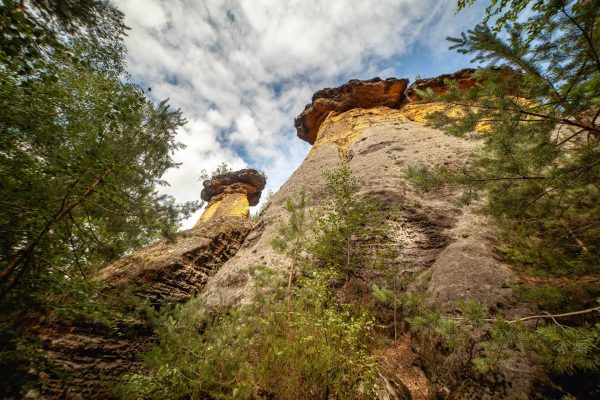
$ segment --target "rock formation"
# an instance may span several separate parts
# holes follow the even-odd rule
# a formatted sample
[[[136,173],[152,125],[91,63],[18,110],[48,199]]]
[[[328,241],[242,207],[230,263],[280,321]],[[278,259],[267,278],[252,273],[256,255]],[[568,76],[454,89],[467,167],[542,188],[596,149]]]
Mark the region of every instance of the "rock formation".
[[[252,169],[244,169],[239,171],[218,175],[209,180],[205,180],[203,184],[204,187],[201,193],[201,199],[208,202],[206,210],[196,225],[200,225],[213,218],[237,216],[244,217],[248,217],[249,213],[249,206],[253,206],[257,205],[260,199],[261,192],[264,188],[266,181],[264,176]]]
[[[451,136],[424,125],[424,115],[439,105],[419,103],[415,89],[445,90],[444,79],[456,79],[463,88],[477,83],[470,78],[474,70],[463,70],[454,74],[417,81],[407,91],[408,79],[352,81],[338,88],[320,90],[295,121],[298,137],[314,145],[302,164],[274,196],[253,225],[247,220],[248,206],[257,204],[265,179],[252,169],[217,176],[203,184],[202,199],[208,202],[207,209],[193,229],[179,233],[174,243],[164,241],[156,243],[101,271],[97,278],[116,288],[133,283],[138,294],[156,305],[184,301],[197,292],[208,307],[233,307],[249,300],[252,286],[250,267],[260,264],[285,272],[289,262],[270,247],[279,222],[288,219],[285,200],[307,188],[314,208],[326,194],[323,171],[336,168],[341,161],[347,162],[362,184],[359,196],[369,196],[382,201],[386,208],[399,210],[396,219],[388,222],[393,226],[395,244],[401,249],[394,263],[397,277],[408,283],[409,289],[425,294],[430,304],[449,316],[457,313],[456,301],[475,299],[510,318],[531,311],[515,299],[510,288],[520,280],[508,267],[494,257],[494,240],[485,218],[475,213],[473,206],[459,206],[455,200],[461,195],[461,189],[447,185],[426,193],[410,184],[403,175],[407,167],[441,165],[452,172],[469,164],[477,143]],[[408,390],[412,399],[440,398],[457,399],[520,399],[532,392],[540,375],[524,356],[518,353],[493,377],[481,375],[473,367],[469,358],[481,350],[474,336],[472,354],[448,354],[434,337],[407,335],[384,351],[394,380]],[[95,382],[83,398],[107,398],[107,389],[123,372],[137,368],[131,357],[138,345],[124,343],[125,352],[101,343],[107,336],[75,328],[75,334],[81,336],[81,342],[52,334],[46,343],[57,359],[67,362],[88,351],[90,342],[100,343],[95,364],[91,366],[94,354],[82,363],[68,366],[80,376],[104,373],[108,385]],[[112,373],[109,361],[125,365],[118,373]],[[395,398],[391,388],[381,398]],[[386,379],[385,386],[393,387],[393,383]]]
[[[395,107],[399,106],[403,98],[404,91],[408,83],[408,79],[399,79],[391,78],[384,80],[376,78],[366,81],[352,80],[338,88],[333,89],[329,88],[320,90],[313,95],[312,103],[307,105],[305,109],[295,120],[298,137],[313,145],[318,135],[318,129],[330,112],[341,112],[356,108],[368,108],[380,106]]]
[[[417,90],[425,90],[430,89],[437,94],[444,94],[447,89],[445,82],[447,80],[455,82],[462,89],[467,89],[473,87],[476,82],[472,75],[477,70],[470,68],[465,69],[453,73],[440,75],[436,77],[421,79],[417,80],[409,86],[405,93],[405,96],[408,102],[414,102],[420,100],[421,98],[417,92]]]
[[[223,265],[207,283],[201,296],[209,306],[231,306],[247,300],[252,283],[248,268],[259,263],[282,271],[287,268],[287,261],[269,247],[269,241],[275,234],[277,222],[288,217],[284,207],[285,199],[308,187],[314,206],[324,194],[325,182],[323,171],[336,168],[341,161],[346,161],[363,184],[360,195],[373,197],[382,201],[386,207],[400,209],[400,215],[394,226],[398,247],[402,249],[396,262],[398,277],[411,282],[411,289],[425,293],[433,306],[450,315],[457,312],[456,300],[477,300],[489,307],[492,312],[500,312],[509,317],[531,311],[512,296],[511,286],[520,280],[513,272],[494,257],[494,241],[485,218],[475,213],[472,207],[460,207],[455,200],[462,194],[458,188],[447,186],[426,193],[412,186],[403,176],[407,166],[430,166],[439,164],[452,171],[468,165],[477,143],[447,135],[440,131],[412,121],[410,116],[425,114],[431,110],[431,104],[418,103],[413,90],[405,96],[406,80],[374,80],[364,82],[352,81],[336,89],[326,89],[317,93],[295,121],[298,137],[311,143],[313,147],[301,165],[274,196],[236,255]],[[475,371],[467,354],[449,356],[439,350],[444,347],[426,336],[412,339],[412,345],[402,344],[404,351],[411,347],[418,353],[411,356],[418,361],[427,376],[435,378],[430,395],[456,399],[516,399],[532,391],[539,372],[520,354],[515,354],[511,364],[491,379]],[[439,90],[444,77],[417,82],[413,88]],[[464,70],[446,77],[458,77],[466,88],[475,83],[469,79],[473,70]],[[425,399],[422,387],[411,390],[413,398]],[[409,375],[397,379],[414,379],[414,368]],[[398,350],[388,349],[393,354]]]
[[[163,240],[138,251],[131,256],[117,262],[101,271],[96,278],[113,287],[117,287],[134,283],[137,287],[136,291],[140,297],[147,299],[153,304],[160,304],[166,301],[182,302],[190,298],[225,261],[235,254],[243,242],[252,225],[248,218],[250,205],[257,205],[266,180],[257,170],[245,169],[240,171],[219,175],[204,181],[201,198],[209,203],[193,229],[179,233],[174,241]]]

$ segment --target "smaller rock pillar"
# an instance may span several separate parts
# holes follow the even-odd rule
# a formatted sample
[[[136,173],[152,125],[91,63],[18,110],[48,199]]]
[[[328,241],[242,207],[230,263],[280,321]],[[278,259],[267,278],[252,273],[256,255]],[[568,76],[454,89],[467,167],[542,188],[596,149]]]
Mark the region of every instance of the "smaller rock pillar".
[[[202,200],[208,202],[207,207],[195,226],[195,228],[210,220],[225,217],[240,217],[247,218],[249,214],[249,207],[258,204],[262,190],[264,189],[266,181],[265,177],[255,169],[245,169],[234,172],[231,172],[215,176],[211,179],[203,182],[204,187],[201,193]]]

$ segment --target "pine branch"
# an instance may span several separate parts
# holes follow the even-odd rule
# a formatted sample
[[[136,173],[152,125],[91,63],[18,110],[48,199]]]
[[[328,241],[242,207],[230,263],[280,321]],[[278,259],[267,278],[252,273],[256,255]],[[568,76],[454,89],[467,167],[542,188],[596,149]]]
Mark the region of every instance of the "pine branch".
[[[105,169],[103,176],[99,177],[83,192],[83,196],[69,203],[70,191],[64,197],[60,208],[54,216],[49,220],[35,237],[28,243],[26,247],[12,256],[5,267],[0,273],[0,281],[7,280],[12,273],[22,264],[24,269],[42,238],[48,233],[53,225],[61,220],[71,212],[76,207],[84,201],[84,199],[92,195],[95,191],[97,187],[103,183],[105,177],[114,171],[109,167]],[[5,291],[0,294],[1,299],[7,291]]]
[[[536,117],[541,118],[541,120],[546,120],[552,118],[548,115],[542,114],[524,110],[520,109],[513,109],[502,107],[496,107],[488,104],[484,105],[480,104],[475,104],[463,103],[455,101],[444,101],[445,103],[462,107],[470,107],[493,110],[513,112]],[[600,126],[590,124],[576,120],[574,121],[567,118],[561,118],[556,121],[562,124],[581,128],[586,130],[590,132],[596,137],[600,137]]]
[[[504,321],[510,324],[536,319],[551,319],[567,317],[579,315],[583,315],[588,314],[595,312],[600,312],[600,306],[596,306],[598,307],[594,307],[582,310],[571,312],[556,314],[548,314],[548,313],[536,315],[527,316],[511,320]],[[469,319],[465,317],[443,317],[451,320],[462,321],[466,321]],[[485,318],[484,321],[489,322],[494,322],[498,320],[495,318]]]
[[[590,53],[595,62],[600,72],[600,59],[591,38],[586,30],[567,12],[563,3],[561,8],[561,12],[580,30],[586,42],[590,49]]]

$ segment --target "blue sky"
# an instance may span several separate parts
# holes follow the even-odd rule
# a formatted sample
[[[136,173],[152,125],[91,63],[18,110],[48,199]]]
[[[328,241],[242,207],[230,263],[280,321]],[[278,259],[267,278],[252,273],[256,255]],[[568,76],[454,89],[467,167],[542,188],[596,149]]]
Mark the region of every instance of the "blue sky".
[[[210,171],[223,161],[234,168],[251,167],[264,170],[269,178],[267,188],[277,190],[300,164],[309,150],[309,145],[296,137],[293,120],[310,100],[315,91],[325,87],[334,87],[353,79],[405,77],[413,81],[416,75],[426,77],[452,72],[470,65],[469,58],[448,50],[447,36],[456,36],[481,20],[485,3],[456,14],[455,1],[415,0],[202,0],[121,0],[117,5],[125,14],[126,23],[132,28],[126,40],[128,51],[128,68],[133,81],[152,88],[151,94],[158,99],[169,98],[174,107],[181,108],[189,123],[178,132],[178,139],[188,147],[174,155],[181,166],[164,177],[171,185],[163,189],[180,201],[197,200],[202,187],[198,177],[203,169]],[[195,215],[183,227],[188,227],[195,222]]]

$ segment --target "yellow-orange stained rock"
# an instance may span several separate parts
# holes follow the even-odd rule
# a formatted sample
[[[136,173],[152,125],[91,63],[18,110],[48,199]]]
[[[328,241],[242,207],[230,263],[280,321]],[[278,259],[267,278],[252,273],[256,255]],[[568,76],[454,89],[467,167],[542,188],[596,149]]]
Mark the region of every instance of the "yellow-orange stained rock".
[[[432,102],[430,103],[410,103],[405,105],[400,109],[400,113],[408,119],[423,126],[431,126],[427,119],[428,115],[434,112],[442,112],[451,117],[462,117],[465,113],[463,107],[440,102]],[[486,132],[490,131],[491,127],[488,123],[481,122],[476,125],[476,132]]]
[[[246,194],[240,193],[229,193],[231,194],[226,194],[219,200],[209,205],[200,218],[198,223],[204,222],[215,217],[242,217],[247,218],[249,215],[249,202]]]
[[[376,107],[368,109],[355,108],[341,113],[335,112],[330,112],[319,128],[315,142],[311,150],[311,152],[325,145],[333,143],[337,145],[340,156],[344,159],[350,147],[354,142],[360,139],[364,131],[375,123],[378,122],[404,118],[396,109],[385,107]]]

